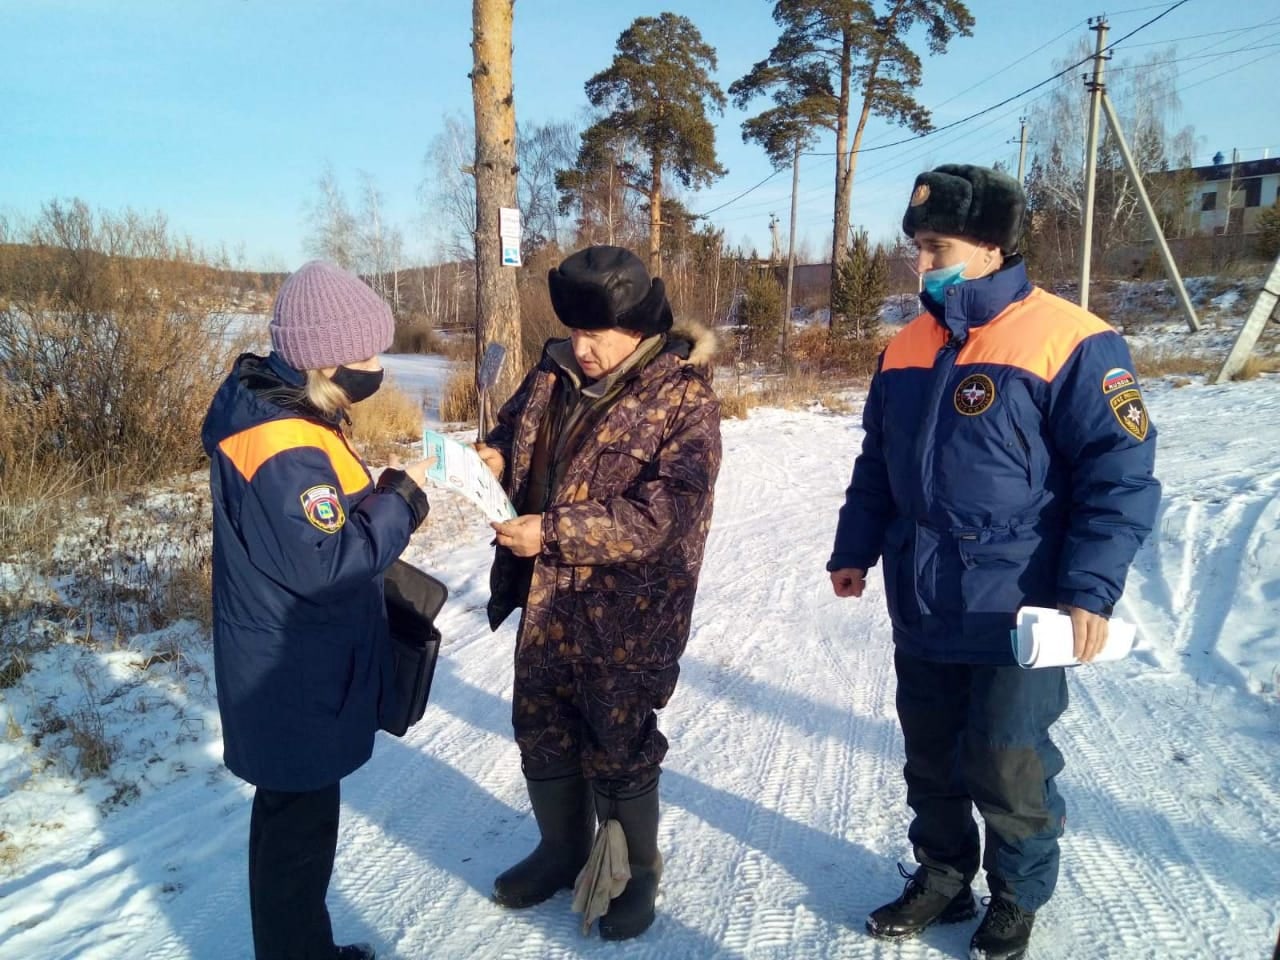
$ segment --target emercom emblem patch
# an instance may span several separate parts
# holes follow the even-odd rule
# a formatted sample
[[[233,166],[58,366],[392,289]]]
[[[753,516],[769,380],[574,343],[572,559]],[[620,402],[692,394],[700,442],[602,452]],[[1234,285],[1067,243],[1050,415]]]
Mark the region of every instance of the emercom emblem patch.
[[[996,394],[994,383],[988,376],[981,374],[973,374],[961,381],[954,394],[954,404],[957,411],[966,416],[976,416],[986,411],[994,402]]]
[[[1138,441],[1145,441],[1149,428],[1149,418],[1140,393],[1137,389],[1128,389],[1109,397],[1110,406],[1120,425]]]
[[[1111,368],[1105,375],[1102,382],[1102,390],[1104,395],[1136,386],[1136,379],[1131,372],[1123,368]]]
[[[314,486],[305,491],[300,497],[304,513],[311,524],[323,532],[329,534],[336,533],[345,523],[345,515],[342,509],[338,493],[334,487],[326,484]]]

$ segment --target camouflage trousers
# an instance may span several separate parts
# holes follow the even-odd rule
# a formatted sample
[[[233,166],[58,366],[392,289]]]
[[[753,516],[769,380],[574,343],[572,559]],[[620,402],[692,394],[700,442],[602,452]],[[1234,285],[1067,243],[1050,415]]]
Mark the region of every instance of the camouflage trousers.
[[[643,783],[655,774],[667,751],[668,741],[658,729],[655,711],[666,705],[675,689],[679,671],[678,664],[650,670],[625,669],[581,659],[547,658],[541,650],[533,657],[516,652],[512,722],[525,773],[531,775],[550,770],[560,770],[578,764],[587,779],[613,782],[622,787]]]

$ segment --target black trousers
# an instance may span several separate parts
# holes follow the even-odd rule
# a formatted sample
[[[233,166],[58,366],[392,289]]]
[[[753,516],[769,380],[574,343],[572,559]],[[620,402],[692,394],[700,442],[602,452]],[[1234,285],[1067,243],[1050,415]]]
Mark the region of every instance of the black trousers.
[[[917,861],[930,870],[929,880],[940,892],[955,893],[974,878],[979,866],[979,837],[972,811],[976,805],[986,825],[986,845],[982,861],[992,893],[1014,901],[1025,910],[1035,911],[1051,898],[1059,872],[1059,840],[1065,824],[1065,804],[1053,781],[1064,767],[1063,757],[1049,737],[1050,728],[1068,706],[1068,693],[1064,667],[1024,670],[1018,666],[986,666],[924,661],[896,650],[897,710],[905,740],[907,801],[915,814],[909,833]]]
[[[249,888],[253,937],[256,960],[332,960],[336,950],[325,900],[335,858],[339,818],[340,794],[338,783],[313,791],[298,793],[273,791],[258,787],[253,801],[249,842]]]

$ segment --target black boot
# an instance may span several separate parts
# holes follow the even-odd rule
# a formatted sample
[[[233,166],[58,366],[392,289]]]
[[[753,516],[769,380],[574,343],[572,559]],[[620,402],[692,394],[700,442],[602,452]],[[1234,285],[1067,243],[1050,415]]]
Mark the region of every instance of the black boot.
[[[363,942],[336,947],[335,960],[375,960],[375,952],[371,945]]]
[[[631,877],[622,893],[611,901],[607,913],[599,919],[600,936],[606,940],[623,940],[633,938],[644,932],[654,922],[655,902],[662,870],[662,859],[657,847],[657,831],[659,815],[658,783],[656,778],[638,790],[612,796],[596,788],[596,811],[602,823],[609,819],[619,820],[626,838]]]
[[[990,900],[984,917],[970,942],[970,960],[1020,960],[1025,957],[1035,917],[1034,912],[1025,911],[1011,901],[995,895]]]
[[[899,864],[899,872],[907,880],[902,894],[896,899],[874,910],[868,917],[865,925],[868,932],[877,939],[898,940],[915,936],[933,923],[954,923],[971,919],[977,912],[970,886],[966,884],[961,890],[953,895],[931,889],[928,883],[928,869],[922,866],[913,874],[909,873]]]
[[[562,889],[571,889],[590,852],[594,831],[594,814],[588,785],[580,772],[572,775],[543,780],[527,779],[528,792],[541,837],[539,844],[532,854],[496,878],[492,896],[494,901],[507,908],[523,908],[543,902]]]

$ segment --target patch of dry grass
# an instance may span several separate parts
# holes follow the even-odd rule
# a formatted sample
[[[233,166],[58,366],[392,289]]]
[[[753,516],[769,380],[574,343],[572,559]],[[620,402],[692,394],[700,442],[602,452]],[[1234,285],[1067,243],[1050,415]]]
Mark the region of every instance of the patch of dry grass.
[[[756,407],[770,407],[786,409],[807,409],[817,404],[834,413],[845,414],[852,412],[855,406],[842,395],[834,390],[832,380],[813,373],[794,372],[787,375],[771,378],[760,385],[758,389],[724,391],[720,394],[721,412],[723,418],[745,419],[749,410]]]
[[[476,421],[479,412],[475,386],[475,375],[473,370],[469,368],[455,371],[444,384],[440,401],[440,415],[442,420],[449,423],[464,423]]]
[[[1280,372],[1280,356],[1260,357],[1255,354],[1248,357],[1242,367],[1232,377],[1232,381],[1246,381],[1254,379],[1264,373],[1273,373]]]
[[[348,433],[350,439],[368,459],[385,460],[387,456],[398,451],[402,443],[412,443],[420,439],[422,430],[422,412],[420,404],[391,382],[387,382],[371,397],[353,406],[350,413],[352,423]]]
[[[1137,373],[1141,379],[1150,379],[1160,377],[1177,375],[1192,376],[1208,376],[1217,372],[1221,365],[1221,359],[1205,355],[1180,352],[1164,348],[1140,347],[1131,352]]]

